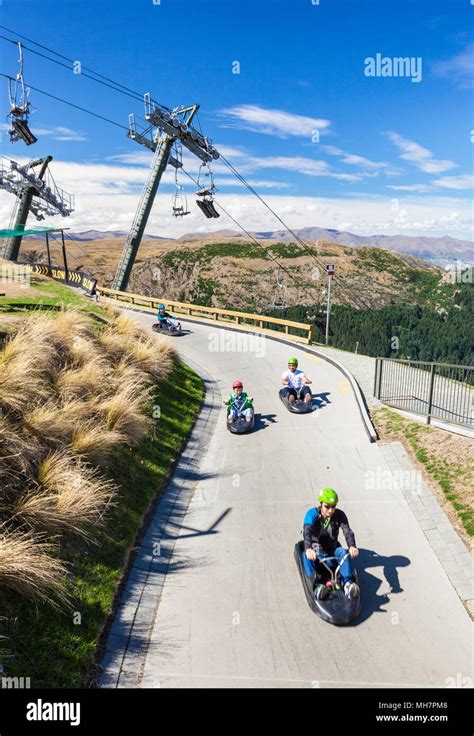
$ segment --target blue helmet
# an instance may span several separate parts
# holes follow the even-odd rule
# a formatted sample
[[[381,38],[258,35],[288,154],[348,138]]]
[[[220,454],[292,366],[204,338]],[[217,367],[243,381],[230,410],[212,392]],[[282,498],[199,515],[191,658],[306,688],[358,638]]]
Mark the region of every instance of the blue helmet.
[[[165,305],[164,304],[160,304],[158,308],[159,310],[164,309],[165,309]]]

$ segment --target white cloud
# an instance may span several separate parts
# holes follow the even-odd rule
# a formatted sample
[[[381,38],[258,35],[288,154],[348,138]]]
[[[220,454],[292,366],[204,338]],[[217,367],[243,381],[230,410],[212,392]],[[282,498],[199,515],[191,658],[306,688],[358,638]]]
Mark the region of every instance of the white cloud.
[[[388,188],[394,190],[410,192],[430,192],[435,191],[440,188],[463,190],[474,188],[474,176],[469,174],[468,175],[452,176],[443,177],[433,180],[431,184],[394,185],[389,185]]]
[[[389,131],[386,135],[396,146],[402,152],[400,158],[411,162],[419,169],[427,173],[441,173],[455,168],[457,164],[448,160],[437,160],[433,158],[432,152],[415,142],[404,138],[396,132]]]
[[[86,141],[87,137],[83,134],[72,129],[61,126],[56,126],[52,128],[37,128],[30,120],[30,128],[37,138],[45,137],[50,137],[54,140],[63,141]]]
[[[132,153],[117,154],[106,157],[105,160],[110,161],[138,166],[144,166],[149,167],[153,156],[153,152],[146,149]]]
[[[419,184],[413,184],[411,185],[388,185],[388,188],[394,190],[412,192],[426,192],[434,190],[431,185]]]
[[[347,153],[340,149],[334,146],[328,146],[325,145],[321,148],[328,154],[339,157],[342,162],[351,165],[355,165],[362,166],[369,169],[376,169],[380,170],[389,168],[389,164],[385,162],[379,162],[371,160],[359,155]]]
[[[229,118],[221,127],[228,127],[239,128],[282,138],[290,136],[312,137],[315,131],[322,132],[331,126],[330,121],[286,112],[281,110],[263,108],[256,105],[240,105],[235,107],[219,110],[219,116]]]
[[[474,175],[468,175],[453,177],[442,177],[438,179],[434,180],[433,184],[444,188],[453,189],[470,189],[474,188]]]
[[[471,89],[474,85],[474,45],[472,42],[462,51],[450,59],[435,63],[432,68],[435,75],[440,77],[449,78],[459,87],[463,89]]]
[[[415,192],[399,195],[397,212],[392,211],[390,197],[357,192],[349,193],[346,199],[276,194],[276,187],[281,185],[269,179],[251,181],[256,188],[268,188],[265,199],[272,208],[282,216],[290,227],[318,226],[339,229],[342,223],[350,223],[350,231],[360,234],[384,233],[389,234],[432,235],[449,234],[455,237],[471,239],[471,204],[469,198],[443,195],[418,196]],[[91,229],[128,231],[133,220],[146,174],[142,167],[87,164],[54,161],[51,168],[58,185],[76,194],[76,210],[67,220],[57,217],[49,218],[40,224],[66,226],[77,232]],[[185,186],[191,214],[182,220],[176,220],[171,214],[171,199],[173,174],[166,172],[164,179],[165,189],[160,191],[155,201],[147,229],[148,233],[176,238],[187,232],[203,232],[235,227],[223,213],[216,221],[205,220],[193,201],[194,185]],[[281,229],[280,224],[255,197],[247,193],[226,193],[226,188],[232,184],[232,177],[217,180],[218,189],[217,199],[246,229],[255,231]],[[14,200],[8,193],[0,191],[0,218],[5,222],[9,222]],[[273,160],[273,164],[287,168],[291,161],[295,167],[307,165],[307,161],[281,157]],[[313,162],[320,171],[322,162]],[[29,223],[34,226],[35,220],[31,217]]]

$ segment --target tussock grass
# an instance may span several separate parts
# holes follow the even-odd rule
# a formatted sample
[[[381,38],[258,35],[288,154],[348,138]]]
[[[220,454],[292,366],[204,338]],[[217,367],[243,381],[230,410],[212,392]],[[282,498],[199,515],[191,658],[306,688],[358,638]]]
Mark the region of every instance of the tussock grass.
[[[111,363],[114,364],[127,357],[127,349],[123,338],[111,327],[106,327],[101,333],[98,338],[98,342],[101,349]]]
[[[31,409],[26,411],[23,418],[24,428],[27,432],[35,436],[45,444],[49,446],[59,444],[66,444],[70,442],[76,423],[76,418],[73,416],[68,416],[60,410],[60,405],[54,401],[49,401],[42,404],[38,404]]]
[[[15,515],[34,529],[43,531],[48,534],[71,533],[89,539],[91,528],[102,525],[104,513],[110,505],[117,490],[113,483],[103,478],[97,470],[72,457],[66,451],[58,451],[51,454],[41,462],[38,472],[39,487],[26,493],[20,497],[15,507]]]
[[[90,360],[102,357],[105,359],[101,352],[100,347],[95,339],[90,338],[77,335],[72,342],[70,350],[72,362],[74,366],[78,367],[86,365]]]
[[[77,426],[71,438],[71,448],[74,454],[95,465],[103,466],[107,464],[115,448],[122,444],[126,443],[126,436],[114,429],[110,429],[103,421],[91,420]]]
[[[12,479],[31,470],[32,461],[39,450],[38,446],[34,443],[29,442],[22,434],[18,432],[15,426],[4,417],[0,416],[0,480],[5,486]]]
[[[45,382],[41,367],[35,359],[33,354],[28,354],[23,346],[23,352],[16,353],[17,344],[7,343],[6,347],[0,351],[0,409],[6,413],[21,413],[29,405],[36,401],[46,399],[50,389],[49,384]],[[11,341],[15,342],[16,338]]]
[[[9,531],[3,525],[0,529],[0,589],[5,588],[16,592],[29,599],[38,600],[54,604],[65,603],[68,599],[65,583],[66,565],[54,555],[56,548],[53,544],[41,540],[39,536],[31,532],[19,531]]]
[[[60,397],[70,399],[92,397],[102,392],[110,380],[111,376],[111,370],[109,366],[102,356],[98,355],[94,355],[89,360],[79,367],[66,369],[59,373],[56,383],[56,389]]]
[[[146,405],[152,398],[151,388],[144,388],[141,381],[130,380],[123,384],[120,389],[109,398],[103,401],[100,408],[104,415],[107,427],[111,431],[117,432],[126,438],[129,444],[138,444],[151,427],[151,420],[145,412]]]
[[[171,346],[166,345],[152,337],[145,336],[133,341],[127,339],[126,344],[129,357],[137,367],[149,374],[157,381],[163,381],[170,371],[175,357],[175,352]]]
[[[115,318],[113,323],[115,331],[122,337],[128,339],[139,339],[144,336],[144,330],[140,325],[126,315],[119,313]]]
[[[136,383],[136,384],[141,383],[144,389],[146,388],[154,383],[153,377],[148,373],[138,368],[129,358],[125,357],[118,362],[114,368],[112,376],[113,383],[112,392],[117,388],[132,381]]]
[[[34,313],[17,324],[10,338],[0,351],[0,555],[0,596],[3,588],[27,597],[50,602],[66,601],[65,565],[60,558],[68,548],[68,538],[88,544],[103,523],[107,512],[114,503],[118,488],[103,474],[112,472],[110,462],[119,447],[136,446],[151,430],[150,407],[157,383],[164,380],[174,366],[175,352],[123,315],[115,316],[112,323],[100,331],[88,317],[73,308],[54,314]]]

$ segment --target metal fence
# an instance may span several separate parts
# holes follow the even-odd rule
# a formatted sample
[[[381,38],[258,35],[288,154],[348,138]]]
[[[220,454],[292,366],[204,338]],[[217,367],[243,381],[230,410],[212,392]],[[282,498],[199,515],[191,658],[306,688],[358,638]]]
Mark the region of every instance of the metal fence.
[[[374,395],[384,403],[403,410],[426,416],[428,424],[434,418],[450,423],[474,429],[474,368],[467,366],[386,358],[377,358],[374,385]]]

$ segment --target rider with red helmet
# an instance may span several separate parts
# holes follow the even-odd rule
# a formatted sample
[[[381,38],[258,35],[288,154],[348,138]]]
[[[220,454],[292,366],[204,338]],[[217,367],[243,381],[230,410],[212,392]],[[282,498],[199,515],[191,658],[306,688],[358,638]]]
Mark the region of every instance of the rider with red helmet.
[[[232,385],[233,390],[228,400],[223,402],[228,408],[228,414],[227,421],[230,423],[235,421],[241,413],[249,422],[253,413],[253,399],[248,397],[247,393],[243,391],[243,383],[239,380],[235,380]]]

